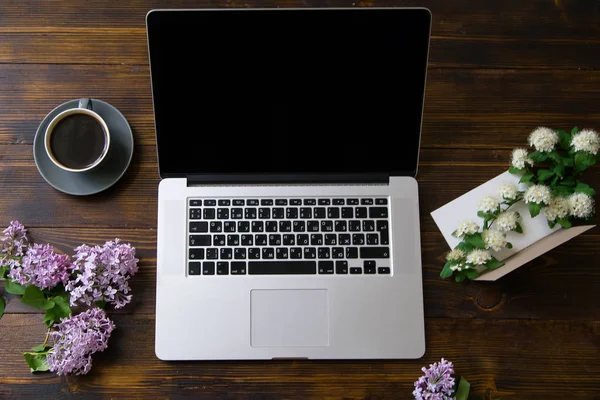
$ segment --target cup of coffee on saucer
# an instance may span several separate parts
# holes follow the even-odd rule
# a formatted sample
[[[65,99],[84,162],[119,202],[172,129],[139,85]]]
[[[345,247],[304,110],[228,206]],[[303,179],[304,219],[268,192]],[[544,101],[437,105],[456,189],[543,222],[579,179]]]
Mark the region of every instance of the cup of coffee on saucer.
[[[44,139],[46,153],[52,162],[58,167],[66,171],[78,173],[89,171],[100,165],[108,153],[110,146],[110,132],[107,124],[101,116],[91,109],[91,100],[85,98],[79,100],[78,106],[61,112],[52,119],[45,130]]]

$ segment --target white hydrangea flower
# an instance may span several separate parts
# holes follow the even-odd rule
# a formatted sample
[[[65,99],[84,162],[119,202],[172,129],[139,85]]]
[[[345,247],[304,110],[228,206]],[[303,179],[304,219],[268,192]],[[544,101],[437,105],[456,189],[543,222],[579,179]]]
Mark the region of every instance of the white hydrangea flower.
[[[500,206],[500,201],[490,196],[488,196],[481,199],[478,204],[478,210],[487,213],[491,213],[496,211]]]
[[[557,219],[566,217],[569,213],[570,207],[568,199],[564,197],[552,197],[547,207],[543,209],[544,214],[549,221],[554,221]]]
[[[498,215],[498,216],[494,222],[495,227],[498,231],[505,232],[511,231],[516,229],[518,220],[520,216],[517,212],[511,211],[506,211]]]
[[[528,188],[525,192],[524,197],[525,203],[549,204],[551,197],[551,193],[549,187],[545,185],[537,184],[539,185],[534,185]]]
[[[467,256],[467,263],[474,265],[482,265],[484,264],[492,258],[492,256],[487,250],[477,249],[473,249]]]
[[[457,249],[450,251],[446,256],[446,260],[451,261],[458,261],[463,259],[466,255],[467,254],[463,251],[459,249]]]
[[[570,214],[576,218],[585,219],[591,216],[594,212],[594,199],[584,193],[574,193],[569,197],[568,202],[570,209]]]
[[[557,134],[551,129],[544,127],[539,127],[532,132],[529,137],[529,144],[534,147],[537,151],[542,152],[550,152],[554,150],[555,146],[559,139]]]
[[[457,237],[458,238],[463,236],[467,234],[473,234],[479,231],[479,225],[475,222],[471,220],[466,220],[462,222],[453,234],[453,236]]]
[[[507,242],[505,234],[497,230],[490,229],[484,231],[482,235],[485,245],[486,249],[493,249],[494,251],[498,251],[506,246]]]
[[[511,183],[506,183],[502,184],[498,187],[497,192],[500,197],[505,199],[512,200],[516,199],[517,195],[518,189],[516,185]]]
[[[590,153],[596,155],[600,147],[600,138],[597,133],[593,130],[583,130],[576,134],[572,138],[571,145],[574,150],[578,152],[580,151]]]
[[[532,167],[534,163],[528,156],[528,153],[526,149],[514,149],[512,153],[512,159],[511,163],[513,167],[520,169],[526,168],[525,167],[525,163],[529,163]]]

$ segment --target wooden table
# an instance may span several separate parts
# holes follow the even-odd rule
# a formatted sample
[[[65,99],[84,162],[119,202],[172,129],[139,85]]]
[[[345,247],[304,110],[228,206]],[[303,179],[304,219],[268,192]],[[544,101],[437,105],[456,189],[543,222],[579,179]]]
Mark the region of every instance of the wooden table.
[[[133,303],[120,312],[110,312],[117,326],[107,351],[94,356],[94,367],[87,376],[61,378],[51,373],[31,375],[20,353],[44,340],[43,316],[7,294],[7,313],[0,321],[0,398],[69,398],[82,395],[88,398],[108,398],[377,399],[409,399],[421,366],[445,357],[455,362],[457,373],[469,378],[474,399],[600,399],[600,264],[598,228],[592,230],[537,259],[499,281],[458,284],[438,278],[447,246],[428,213],[506,169],[511,148],[524,145],[529,132],[538,125],[567,129],[576,126],[600,129],[600,3],[596,0],[549,0],[457,1],[441,0],[300,2],[296,0],[249,2],[197,0],[2,0],[0,10],[0,226],[16,218],[27,226],[35,242],[49,242],[66,253],[82,242],[95,245],[117,236],[135,245],[141,262],[138,275],[133,279]],[[158,177],[144,19],[147,10],[162,7],[298,7],[311,6],[427,6],[434,12],[419,174],[427,348],[424,359],[408,361],[232,362],[162,362],[154,356],[154,328],[157,196]],[[120,108],[133,128],[136,146],[133,163],[121,182],[102,194],[82,198],[69,196],[52,189],[39,174],[33,162],[32,144],[37,125],[52,108],[69,99],[94,96]],[[588,171],[588,182],[600,190],[600,167]]]

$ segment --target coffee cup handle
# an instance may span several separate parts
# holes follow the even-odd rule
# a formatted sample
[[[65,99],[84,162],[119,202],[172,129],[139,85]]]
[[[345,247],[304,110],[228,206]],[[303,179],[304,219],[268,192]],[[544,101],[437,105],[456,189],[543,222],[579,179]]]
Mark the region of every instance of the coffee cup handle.
[[[79,100],[78,107],[79,108],[87,109],[92,110],[92,103],[91,99],[87,98],[83,98]]]

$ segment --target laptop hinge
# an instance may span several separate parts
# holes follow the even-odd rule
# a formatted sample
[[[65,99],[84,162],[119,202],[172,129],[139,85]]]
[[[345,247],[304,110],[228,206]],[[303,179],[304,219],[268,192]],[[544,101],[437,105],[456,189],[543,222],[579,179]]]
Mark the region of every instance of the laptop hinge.
[[[192,186],[200,184],[210,184],[214,185],[219,184],[389,184],[389,175],[385,174],[262,174],[256,175],[250,174],[246,175],[242,174],[234,175],[210,175],[196,174],[187,176],[187,185]]]

